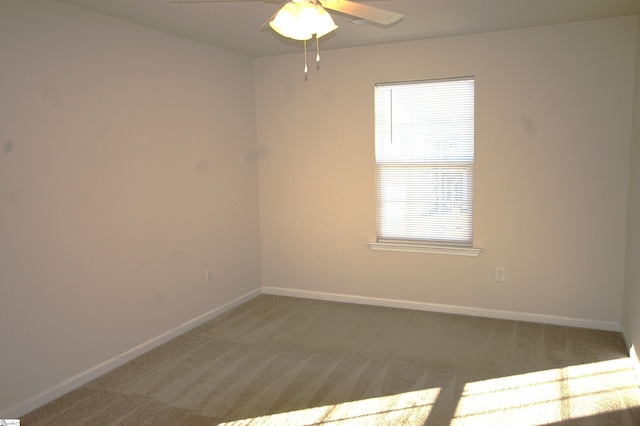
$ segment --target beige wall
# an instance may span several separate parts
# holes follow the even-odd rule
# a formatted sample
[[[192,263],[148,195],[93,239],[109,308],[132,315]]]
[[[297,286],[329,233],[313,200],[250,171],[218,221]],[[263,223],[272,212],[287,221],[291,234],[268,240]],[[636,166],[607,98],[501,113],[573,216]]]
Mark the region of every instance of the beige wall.
[[[2,0],[0,8],[0,413],[27,402],[67,380],[260,287],[257,175],[252,61],[247,58],[49,1]],[[205,269],[213,269],[215,284],[205,284]]]
[[[540,28],[324,52],[320,71],[311,64],[308,82],[302,76],[302,54],[251,59],[45,0],[5,0],[0,3],[0,378],[0,413],[14,413],[50,398],[90,370],[219,308],[263,287],[492,309],[620,323],[623,313],[626,333],[638,345],[638,316],[630,299],[637,300],[637,223],[630,218],[626,288],[624,270],[629,162],[637,18],[622,18]],[[370,251],[365,243],[375,238],[375,194],[373,144],[373,86],[374,82],[455,76],[475,75],[477,103],[475,238],[484,251],[478,258]],[[637,210],[638,155],[633,151],[630,217]],[[507,283],[498,286],[493,280],[493,266],[507,267]],[[205,284],[205,269],[213,269],[215,284]],[[634,144],[638,142],[637,110]]]
[[[633,348],[633,352],[637,358],[640,356],[640,233],[640,31],[638,35],[637,52],[634,115],[631,154],[631,168],[629,184],[629,203],[627,229],[627,241],[626,266],[623,317],[623,327],[628,346]],[[637,373],[640,380],[640,359],[636,360]]]
[[[622,317],[629,157],[636,47],[636,16],[580,23],[322,52],[321,70],[311,67],[306,83],[302,73],[302,53],[255,60],[258,149],[263,154],[259,170],[261,221],[262,282],[264,288],[421,302],[621,323]],[[376,238],[373,126],[373,88],[375,82],[465,76],[476,77],[476,103],[475,244],[484,249],[478,258],[428,254],[373,252],[364,244]],[[493,278],[494,266],[506,266],[506,282],[498,285]]]

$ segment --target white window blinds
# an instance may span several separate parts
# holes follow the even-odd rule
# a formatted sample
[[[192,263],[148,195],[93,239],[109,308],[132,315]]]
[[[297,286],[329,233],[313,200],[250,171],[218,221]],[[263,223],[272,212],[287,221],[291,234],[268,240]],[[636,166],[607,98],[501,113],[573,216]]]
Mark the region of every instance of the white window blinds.
[[[472,246],[474,135],[474,78],[459,78],[455,79],[400,83],[378,84],[375,89],[375,138],[378,190],[378,240],[400,240]]]

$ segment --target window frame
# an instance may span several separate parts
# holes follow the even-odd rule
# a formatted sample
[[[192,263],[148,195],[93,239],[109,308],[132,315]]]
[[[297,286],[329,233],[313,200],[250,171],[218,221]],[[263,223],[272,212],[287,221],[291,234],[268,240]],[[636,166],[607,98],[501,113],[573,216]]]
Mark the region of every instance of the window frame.
[[[469,256],[478,256],[482,249],[474,247],[473,221],[474,217],[473,205],[474,201],[473,191],[474,187],[474,173],[475,157],[472,153],[475,149],[475,133],[473,138],[471,159],[463,159],[451,161],[444,163],[425,160],[415,161],[408,161],[404,159],[400,162],[378,162],[378,140],[375,141],[376,157],[376,241],[367,243],[372,250],[397,251],[446,254]],[[390,235],[383,231],[384,226],[381,222],[381,196],[382,186],[381,173],[395,167],[404,168],[406,173],[411,173],[405,169],[423,169],[425,173],[437,173],[441,170],[451,169],[449,170],[461,169],[463,173],[462,178],[471,179],[470,192],[470,217],[468,221],[469,226],[467,230],[470,234],[468,241],[459,241],[452,238],[425,239]],[[377,83],[374,90],[378,90],[378,87],[384,87],[398,85],[424,84],[455,81],[473,81],[474,88],[473,99],[474,116],[473,123],[475,128],[475,76],[470,76],[458,77],[381,83]],[[378,96],[374,91],[375,112],[378,113]],[[378,121],[376,118],[375,127],[376,139],[378,136]],[[388,110],[389,114],[393,114],[392,104]],[[438,177],[437,180],[447,178]],[[390,120],[390,126],[394,122]]]

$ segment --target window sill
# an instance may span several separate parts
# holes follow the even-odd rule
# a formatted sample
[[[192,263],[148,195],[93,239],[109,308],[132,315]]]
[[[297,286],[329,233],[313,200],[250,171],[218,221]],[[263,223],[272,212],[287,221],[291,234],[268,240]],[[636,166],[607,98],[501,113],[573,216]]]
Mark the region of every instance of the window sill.
[[[481,248],[467,247],[445,246],[412,243],[392,242],[367,242],[367,244],[371,250],[378,251],[390,251],[407,252],[420,253],[443,254],[477,257],[482,250]]]

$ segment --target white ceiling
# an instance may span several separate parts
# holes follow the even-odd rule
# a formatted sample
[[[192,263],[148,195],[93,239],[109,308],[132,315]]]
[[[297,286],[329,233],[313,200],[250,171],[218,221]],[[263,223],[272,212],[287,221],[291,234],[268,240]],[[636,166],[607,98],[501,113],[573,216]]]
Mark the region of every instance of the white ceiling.
[[[402,13],[404,17],[401,21],[386,28],[370,24],[357,26],[350,22],[348,17],[332,13],[339,29],[321,39],[321,49],[330,49],[508,29],[611,17],[640,14],[640,0],[394,0],[390,1],[368,0],[369,5]],[[261,27],[282,5],[257,1],[178,4],[165,0],[55,0],[71,5],[169,33],[254,57],[269,56],[300,51],[301,43],[278,36],[270,30],[260,31]]]

